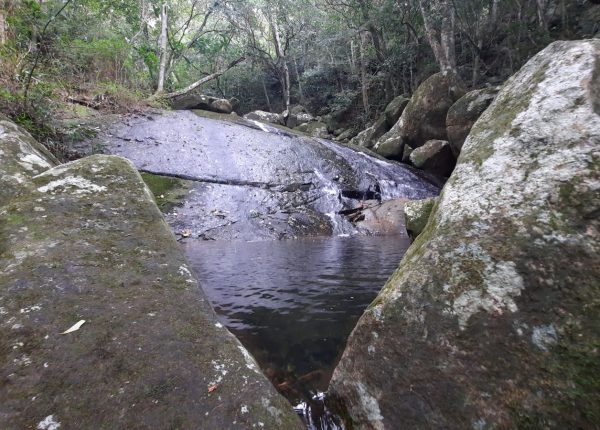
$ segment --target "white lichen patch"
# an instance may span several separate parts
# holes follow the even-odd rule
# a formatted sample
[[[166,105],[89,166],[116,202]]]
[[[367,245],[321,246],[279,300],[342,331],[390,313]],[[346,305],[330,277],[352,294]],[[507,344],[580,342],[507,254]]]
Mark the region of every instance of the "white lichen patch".
[[[534,345],[541,350],[547,352],[550,346],[556,343],[558,339],[558,336],[555,328],[551,323],[550,325],[534,326],[532,333],[531,340]]]
[[[91,194],[103,192],[107,190],[106,186],[101,186],[94,183],[89,180],[79,176],[70,176],[65,178],[53,181],[45,185],[38,188],[38,191],[45,193],[54,193],[61,189],[64,192],[68,190],[77,195],[86,194]]]
[[[453,262],[449,278],[449,283],[443,286],[443,290],[450,294],[455,291],[464,291],[453,300],[447,303],[449,313],[457,316],[460,329],[465,329],[470,317],[481,310],[499,316],[505,312],[514,312],[518,310],[515,301],[525,287],[523,279],[517,271],[514,262],[499,261],[493,260],[478,244],[469,244],[460,247],[454,251],[445,254],[444,258]],[[477,274],[464,271],[463,264],[482,267]]]
[[[280,423],[281,422],[281,418],[280,418],[283,413],[280,409],[272,405],[270,399],[263,397],[262,396],[261,401],[262,406],[266,409],[269,414],[275,418],[276,422]]]
[[[252,356],[250,354],[243,346],[239,345],[238,344],[238,348],[241,352],[245,360],[247,368],[257,373],[261,373],[256,362]]]
[[[368,390],[362,382],[354,382],[356,392],[360,400],[356,406],[361,408],[363,413],[368,421],[371,427],[376,430],[383,430],[384,428],[383,419],[377,398],[368,392]]]
[[[22,314],[29,314],[27,313],[38,311],[42,309],[40,305],[32,305],[22,308],[21,308],[19,312]]]
[[[37,174],[39,171],[47,169],[52,168],[52,164],[40,156],[34,153],[28,153],[19,159],[18,164],[25,169],[32,172]]]
[[[24,367],[31,365],[32,361],[30,357],[24,354],[23,355],[17,358],[13,359],[13,363],[19,366]]]
[[[54,415],[49,415],[43,420],[38,423],[36,429],[41,430],[58,430],[61,426],[61,425],[54,417]]]
[[[186,277],[187,278],[186,281],[188,283],[195,283],[195,281],[190,271],[186,265],[181,265],[178,270],[178,273],[182,276]]]

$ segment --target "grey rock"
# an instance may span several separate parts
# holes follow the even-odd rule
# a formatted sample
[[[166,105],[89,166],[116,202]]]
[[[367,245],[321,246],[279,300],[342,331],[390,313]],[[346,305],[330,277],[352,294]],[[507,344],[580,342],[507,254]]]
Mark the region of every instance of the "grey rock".
[[[279,125],[285,125],[284,115],[280,114],[274,113],[258,110],[257,110],[244,115],[243,117],[247,119],[252,120]]]
[[[497,87],[475,90],[467,93],[451,106],[447,114],[446,121],[448,140],[450,143],[452,151],[455,157],[458,157],[463,144],[473,125],[479,117],[491,103],[496,96],[500,88]]]
[[[303,428],[290,406],[274,389],[245,348],[221,325],[189,269],[180,248],[132,163],[120,157],[96,155],[52,168],[55,161],[34,144],[30,137],[2,121],[1,128],[11,134],[0,133],[1,172],[20,175],[25,191],[2,201],[0,215],[2,244],[0,264],[0,335],[2,346],[0,365],[3,388],[0,392],[0,427],[4,429],[41,428],[50,423],[63,428],[151,428],[194,427],[247,429],[263,425],[268,428]],[[11,154],[22,168],[20,172],[6,160]],[[78,331],[61,334],[80,321]]]
[[[414,238],[420,234],[424,230],[436,201],[435,197],[426,199],[418,200],[410,200],[405,203],[403,208],[404,212],[406,228],[409,235]]]
[[[430,140],[423,145],[415,149],[411,152],[409,157],[412,164],[413,165],[418,168],[438,175],[443,177],[447,177],[451,174],[455,164],[455,161],[450,146],[449,142],[440,140]]]
[[[600,407],[598,378],[600,333],[599,287],[600,219],[600,165],[597,158],[600,145],[600,76],[598,72],[600,40],[553,42],[506,82],[493,103],[476,122],[463,147],[459,161],[423,231],[408,250],[399,267],[355,327],[329,387],[331,405],[337,405],[354,428],[383,429],[409,428],[413,429],[518,428],[595,428]]]
[[[465,92],[461,84],[450,75],[445,75],[437,73],[425,80],[417,89],[404,109],[400,118],[392,128],[378,140],[374,148],[375,152],[386,157],[396,159],[402,159],[404,145],[416,148],[423,145],[430,140],[447,140],[446,117],[448,110]]]
[[[233,107],[230,101],[225,99],[216,99],[210,103],[210,110],[214,112],[228,114],[232,113],[233,109]]]
[[[386,107],[384,111],[384,115],[388,126],[388,129],[394,126],[400,117],[410,100],[409,98],[403,95],[401,95],[394,98]]]

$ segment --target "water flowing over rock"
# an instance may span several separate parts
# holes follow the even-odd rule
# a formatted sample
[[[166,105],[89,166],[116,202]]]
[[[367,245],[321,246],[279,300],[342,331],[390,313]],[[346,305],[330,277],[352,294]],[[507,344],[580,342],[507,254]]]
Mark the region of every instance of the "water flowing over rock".
[[[181,205],[166,214],[166,218],[175,231],[186,237],[210,239],[240,239],[247,240],[369,233],[367,227],[355,224],[352,220],[367,200],[416,199],[435,196],[439,190],[422,173],[408,167],[381,159],[361,148],[350,147],[325,140],[297,135],[260,122],[237,119],[233,122],[201,117],[189,111],[161,112],[152,119],[139,116],[99,137],[108,152],[130,158],[139,169],[159,175],[174,177],[187,181],[189,189]],[[118,137],[127,136],[128,141]]]
[[[477,121],[463,147],[459,162],[445,187],[424,231],[408,250],[399,267],[361,319],[352,334],[331,382],[329,393],[356,429],[409,429],[560,428],[597,428],[600,405],[599,298],[600,160],[600,40],[554,42],[530,60],[515,76],[508,80],[492,104]]]
[[[25,132],[6,120],[0,120],[0,168],[3,190],[0,206],[0,375],[0,429],[117,428],[302,428],[300,421],[262,373],[249,353],[218,321],[206,297],[199,288],[174,237],[133,164],[119,157],[97,155],[55,167],[56,161]]]

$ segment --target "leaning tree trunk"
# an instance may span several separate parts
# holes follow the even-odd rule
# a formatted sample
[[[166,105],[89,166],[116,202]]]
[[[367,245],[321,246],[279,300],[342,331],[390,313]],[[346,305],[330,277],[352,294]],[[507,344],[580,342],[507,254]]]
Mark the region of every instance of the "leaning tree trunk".
[[[159,45],[160,57],[158,78],[157,89],[157,93],[163,92],[165,80],[167,64],[167,21],[168,17],[167,12],[167,7],[166,3],[162,5],[161,12],[161,31],[159,41]]]
[[[186,95],[191,92],[197,89],[201,85],[217,78],[222,75],[226,72],[240,63],[245,60],[245,57],[242,57],[232,62],[222,69],[218,70],[218,71],[206,76],[184,88],[180,90],[165,94],[164,97],[172,99]]]
[[[452,74],[457,75],[456,57],[454,32],[455,22],[454,10],[452,5],[450,5],[448,0],[433,0],[440,8],[442,15],[442,20],[439,30],[434,24],[427,4],[430,3],[426,0],[418,0],[424,23],[426,35],[440,69],[443,74]]]

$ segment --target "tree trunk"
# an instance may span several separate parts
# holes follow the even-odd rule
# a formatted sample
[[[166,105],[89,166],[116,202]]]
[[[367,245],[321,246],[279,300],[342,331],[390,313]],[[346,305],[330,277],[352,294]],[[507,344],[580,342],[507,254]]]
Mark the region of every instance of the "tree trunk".
[[[547,0],[536,0],[537,8],[538,22],[539,28],[545,32],[547,31],[546,10],[547,4]]]
[[[262,82],[262,86],[267,104],[268,110],[270,112],[272,112],[272,108],[268,92],[266,86],[264,78],[264,74],[261,81]]]
[[[360,59],[361,83],[362,98],[364,111],[367,113],[369,112],[368,81],[367,74],[367,67],[365,55],[365,48],[366,42],[365,40],[366,36],[362,31],[360,34],[360,45],[359,49]]]
[[[442,19],[440,29],[436,28],[430,15],[429,9],[426,5],[426,0],[419,0],[419,4],[423,19],[427,38],[442,73],[445,74],[451,73],[457,75],[454,32],[455,22],[454,10],[447,0],[435,0],[439,6],[442,14]]]
[[[296,57],[295,59],[294,57],[294,63],[295,73],[297,78],[298,84],[298,89],[299,93],[300,103],[303,104],[304,100],[303,90],[302,86],[301,79],[299,72],[299,70]]]
[[[234,61],[224,68],[201,79],[191,84],[187,87],[183,89],[173,92],[164,95],[168,98],[173,98],[177,97],[182,96],[194,90],[201,85],[214,79],[220,76],[230,69],[234,67],[238,64],[245,60],[245,57],[242,57]]]
[[[168,17],[167,12],[167,7],[166,3],[162,5],[161,12],[161,31],[159,39],[159,46],[160,58],[158,78],[157,88],[156,92],[160,93],[164,91],[164,87],[166,71],[167,63],[167,21]]]
[[[290,104],[290,75],[286,57],[281,41],[278,25],[275,18],[271,18],[271,27],[273,35],[273,39],[280,69],[280,79],[282,87],[284,106],[284,110],[289,110]]]
[[[6,43],[7,39],[7,30],[6,19],[5,10],[8,9],[4,6],[6,6],[2,0],[0,3],[0,46],[4,45]]]

